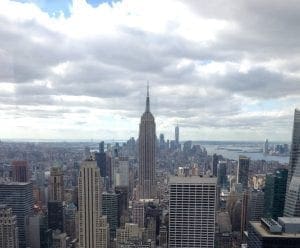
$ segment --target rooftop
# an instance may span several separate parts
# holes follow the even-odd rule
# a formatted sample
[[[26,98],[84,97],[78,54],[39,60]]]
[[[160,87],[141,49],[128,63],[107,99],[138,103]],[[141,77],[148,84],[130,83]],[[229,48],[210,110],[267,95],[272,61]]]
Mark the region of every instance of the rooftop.
[[[268,232],[265,228],[264,229],[261,223],[257,221],[250,221],[250,223],[256,231],[257,232],[263,237],[270,238],[300,238],[300,233],[284,233],[286,232],[278,233],[272,233]]]
[[[184,177],[182,176],[171,176],[169,181],[171,185],[172,184],[208,184],[216,184],[217,182],[217,178],[215,177],[209,177],[191,176]]]

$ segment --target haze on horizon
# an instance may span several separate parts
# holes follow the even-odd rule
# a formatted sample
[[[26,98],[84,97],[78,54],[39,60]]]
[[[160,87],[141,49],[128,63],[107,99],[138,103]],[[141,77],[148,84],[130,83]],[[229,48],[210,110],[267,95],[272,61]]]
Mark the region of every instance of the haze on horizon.
[[[296,0],[283,1],[277,0],[259,0],[237,1],[215,0],[209,1],[185,0],[131,0],[115,1],[93,0],[55,0],[51,1],[37,0],[22,0],[16,1],[0,0],[0,139],[87,139],[122,140],[137,136],[140,117],[145,108],[146,84],[150,82],[151,111],[155,117],[158,135],[164,132],[166,139],[173,139],[175,124],[180,125],[180,139],[185,140],[240,140],[259,141],[267,138],[272,141],[290,141],[294,109],[300,106],[300,59],[299,55],[300,37],[300,2]]]

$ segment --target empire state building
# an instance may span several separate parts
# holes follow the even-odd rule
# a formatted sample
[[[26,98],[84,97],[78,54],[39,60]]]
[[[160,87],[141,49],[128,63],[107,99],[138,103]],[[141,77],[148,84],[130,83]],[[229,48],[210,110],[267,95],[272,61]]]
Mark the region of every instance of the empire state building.
[[[141,118],[139,129],[139,190],[139,199],[148,199],[155,198],[156,194],[155,166],[156,166],[155,152],[156,134],[156,127],[154,118],[150,110],[149,85],[147,88],[146,109]]]

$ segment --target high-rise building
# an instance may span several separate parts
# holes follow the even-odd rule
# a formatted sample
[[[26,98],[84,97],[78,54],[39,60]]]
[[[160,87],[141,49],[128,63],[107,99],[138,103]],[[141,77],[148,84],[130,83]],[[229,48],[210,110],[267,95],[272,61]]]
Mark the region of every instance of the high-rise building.
[[[296,217],[300,217],[300,110],[295,109],[294,118],[294,124],[293,131],[291,148],[289,166],[288,178],[287,183],[287,187],[285,203],[284,212],[284,216]]]
[[[97,164],[98,168],[99,166],[101,177],[102,177],[106,178],[107,174],[107,168],[106,153],[104,151],[104,142],[102,141],[99,145],[99,152],[95,153],[95,157]]]
[[[212,248],[214,247],[215,232],[216,197],[216,190],[217,178],[210,178],[191,176],[193,177],[171,177],[169,183],[169,190],[170,194],[169,205],[169,247],[172,248],[182,247],[197,248],[201,247]]]
[[[177,123],[177,126],[175,128],[175,140],[177,147],[179,143],[179,127]]]
[[[64,230],[64,223],[63,218],[64,214],[63,210],[63,202],[59,201],[49,201],[48,204],[48,225],[50,229],[55,230],[59,229],[62,233]]]
[[[277,248],[281,247],[288,248],[296,248],[300,247],[300,218],[295,218],[279,217],[277,223],[275,220],[262,218],[260,222],[258,221],[250,221],[250,227],[248,233],[248,248],[262,248],[266,247],[271,248]]]
[[[219,156],[217,154],[213,154],[212,159],[212,166],[211,171],[212,169],[212,175],[216,177],[217,177],[217,171],[219,159]]]
[[[219,161],[217,169],[217,182],[218,186],[222,188],[226,188],[228,186],[227,173],[227,161]]]
[[[269,152],[269,143],[267,138],[264,144],[263,151],[263,152],[266,156]]]
[[[270,218],[277,220],[277,218],[283,216],[284,205],[286,189],[288,170],[286,169],[277,169],[274,174],[270,174],[266,175],[265,187],[264,192],[265,192],[264,203],[264,216]]]
[[[91,160],[87,160],[82,163],[79,174],[78,181],[78,191],[79,213],[79,248],[102,248],[107,247],[107,238],[108,228],[107,224],[102,218],[102,187],[100,171],[95,161]],[[105,227],[102,225],[106,225]]]
[[[25,221],[28,216],[32,214],[33,208],[33,190],[32,183],[30,182],[23,183],[19,182],[0,182],[0,204],[5,204],[12,209],[13,215],[17,216],[18,235],[19,241],[19,248],[26,248],[29,242],[26,240],[25,229],[26,224]]]
[[[243,156],[239,156],[238,166],[237,173],[237,179],[238,183],[241,183],[243,187],[243,189],[247,189],[248,187],[248,175],[249,171],[250,159],[247,157]]]
[[[64,230],[66,233],[71,239],[72,240],[76,239],[76,227],[77,217],[76,219],[77,208],[74,203],[71,203],[64,207]]]
[[[119,199],[120,195],[113,193],[104,192],[102,195],[102,213],[107,216],[107,220],[109,224],[110,230],[110,235],[111,239],[115,238],[116,234],[116,230],[119,226],[119,217],[118,207]]]
[[[62,233],[64,230],[63,223],[63,211],[64,189],[64,184],[63,173],[62,168],[57,166],[52,166],[50,172],[49,192],[48,211],[48,224],[50,229],[54,230],[59,229]]]
[[[63,202],[64,198],[64,185],[63,172],[61,167],[53,166],[50,171],[50,176],[49,195],[49,201],[56,201]]]
[[[12,175],[13,181],[18,182],[29,182],[29,170],[27,161],[19,160],[15,160],[13,161],[12,162]]]
[[[132,204],[132,222],[136,224],[141,228],[144,228],[145,224],[145,204],[143,200],[139,200],[141,201],[134,201]]]
[[[1,204],[0,207],[0,247],[7,248],[17,248],[19,247],[18,240],[18,232],[16,215],[12,214],[12,209],[6,206]]]
[[[27,235],[29,240],[29,244],[28,247],[33,248],[52,248],[52,229],[49,229],[48,226],[47,221],[47,217],[41,214],[36,214],[38,215],[33,215],[29,216],[26,220]]]
[[[156,150],[155,151],[156,139],[156,127],[154,117],[150,111],[150,107],[149,86],[147,88],[146,109],[144,113],[141,118],[139,129],[139,182],[138,186],[139,190],[139,199],[146,199],[155,198],[156,194],[156,185],[155,174],[156,160],[155,156]]]

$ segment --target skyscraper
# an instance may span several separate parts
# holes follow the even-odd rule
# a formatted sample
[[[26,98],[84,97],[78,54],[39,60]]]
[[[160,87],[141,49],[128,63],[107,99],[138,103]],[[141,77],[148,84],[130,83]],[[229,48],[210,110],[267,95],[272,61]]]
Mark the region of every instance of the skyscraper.
[[[20,182],[0,182],[0,204],[5,204],[9,207],[12,208],[13,214],[17,216],[17,221],[19,240],[19,248],[25,248],[28,244],[28,240],[26,240],[25,229],[25,225],[26,225],[25,221],[28,216],[32,214],[33,208],[33,192],[32,183],[26,182],[28,183]]]
[[[266,217],[270,217],[276,220],[278,219],[276,218],[283,216],[284,203],[285,199],[286,188],[288,171],[287,169],[277,169],[274,174],[268,174],[266,177],[265,186],[264,209],[264,216]]]
[[[61,167],[53,166],[55,167],[51,167],[50,174],[49,201],[58,201],[62,202],[64,199],[64,185],[63,172]]]
[[[13,181],[18,182],[28,182],[29,180],[29,170],[27,161],[19,160],[16,160],[12,161],[12,173]]]
[[[57,166],[52,166],[50,172],[49,197],[48,208],[48,223],[49,227],[53,230],[59,229],[62,233],[64,229],[63,224],[63,210],[64,190],[64,186],[63,173],[62,168]]]
[[[193,176],[191,177],[171,177],[169,185],[170,198],[169,203],[169,247],[172,248],[182,247],[197,248],[201,247],[210,248],[214,248],[215,228],[216,198],[216,190],[217,178],[209,178]]]
[[[16,216],[12,214],[12,209],[8,207],[5,205],[0,205],[0,247],[11,248],[17,248],[19,247],[18,242],[18,234],[17,221]]]
[[[226,188],[228,186],[227,173],[227,161],[219,161],[217,169],[217,182],[218,186],[222,188]]]
[[[291,148],[289,166],[286,197],[285,201],[284,216],[293,217],[300,217],[300,110],[296,109],[294,116],[294,124],[293,131]]]
[[[247,189],[248,185],[248,175],[249,171],[250,159],[247,157],[243,156],[239,156],[238,167],[237,174],[238,178],[238,183],[241,183],[243,187],[243,189]]]
[[[177,147],[179,143],[179,127],[177,123],[177,126],[175,128],[175,140]]]
[[[139,190],[139,199],[146,199],[155,198],[156,194],[155,166],[156,166],[155,150],[156,138],[156,127],[154,117],[150,111],[150,107],[149,86],[147,88],[146,109],[144,113],[141,118],[139,129]]]
[[[83,162],[79,174],[78,183],[79,219],[79,248],[102,248],[107,247],[107,239],[108,227],[102,227],[107,222],[102,219],[102,187],[100,171],[97,166],[96,162],[90,159]],[[103,241],[106,240],[106,243]]]

